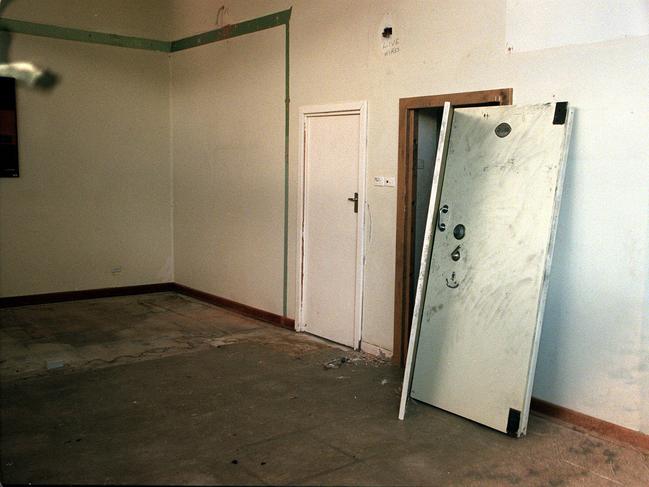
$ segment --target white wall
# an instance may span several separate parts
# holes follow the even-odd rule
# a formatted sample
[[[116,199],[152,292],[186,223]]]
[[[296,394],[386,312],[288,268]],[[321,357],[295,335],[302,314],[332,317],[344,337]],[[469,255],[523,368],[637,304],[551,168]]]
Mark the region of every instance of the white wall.
[[[178,283],[277,314],[283,314],[284,144],[284,28],[276,28],[176,53],[172,58],[172,109],[175,211],[174,216],[175,278]]]
[[[60,76],[60,83],[50,93],[20,88],[17,93],[20,178],[0,180],[0,295],[9,296],[166,282],[173,280],[171,225],[171,178],[169,148],[168,60],[166,54],[19,35],[14,35],[10,53],[11,60],[28,60],[49,68]],[[7,9],[6,17],[31,20],[45,9],[52,13],[52,23],[59,19],[57,12],[79,2],[31,2],[32,10],[24,9],[29,3],[17,1]],[[113,10],[111,20],[96,27],[110,31],[130,11]],[[80,4],[79,17],[68,10],[68,18],[78,20],[96,18]],[[92,23],[75,27],[95,27]],[[135,35],[143,33],[133,30],[127,33]],[[121,273],[110,272],[120,266]]]
[[[649,67],[645,55],[649,49],[649,37],[588,46],[572,47],[519,55],[518,82],[547,95],[569,100],[577,107],[572,149],[569,159],[556,247],[534,394],[558,404],[569,404],[580,411],[649,433],[649,407],[646,401],[648,368],[646,363],[649,347],[647,332],[649,260],[649,140],[646,135],[649,127],[648,93]],[[514,85],[516,101],[522,103],[539,98],[522,94]],[[543,73],[541,66],[553,63],[553,74]]]
[[[232,23],[293,6],[291,29],[291,239],[289,263],[295,262],[295,196],[298,153],[297,113],[300,106],[366,99],[369,103],[368,180],[377,175],[395,175],[397,168],[398,98],[504,87],[513,87],[515,104],[567,100],[577,109],[573,146],[570,157],[534,393],[537,397],[634,429],[649,432],[648,388],[649,312],[648,294],[649,282],[649,149],[649,91],[648,36],[633,36],[590,44],[562,45],[547,50],[507,51],[507,1],[299,1],[250,2],[195,0],[181,21],[174,25],[175,37],[213,28],[217,9],[224,3]],[[392,348],[395,239],[395,189],[368,185],[368,204],[371,222],[366,232],[367,251],[363,340],[388,350]],[[386,56],[380,35],[386,19],[390,19],[399,51]],[[562,23],[579,21],[555,13]],[[289,303],[293,303],[294,281],[292,274]],[[627,19],[634,25],[636,12],[629,12]],[[176,10],[186,2],[175,2]],[[580,25],[581,31],[594,27]]]
[[[3,13],[3,17],[32,22],[101,32],[163,40],[170,40],[172,24],[171,10],[172,2],[167,0],[11,0],[2,0],[2,5],[7,4],[7,8]]]

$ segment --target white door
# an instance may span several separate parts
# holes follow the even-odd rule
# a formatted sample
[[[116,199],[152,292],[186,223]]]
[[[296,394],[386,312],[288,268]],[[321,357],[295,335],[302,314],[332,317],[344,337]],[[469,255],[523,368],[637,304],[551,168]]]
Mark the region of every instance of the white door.
[[[419,337],[416,348],[411,397],[516,436],[525,433],[559,200],[561,191],[563,169],[569,142],[571,116],[566,104],[539,105],[457,109],[453,114],[444,172],[435,224],[430,227],[432,246],[427,282],[423,291]]]
[[[360,339],[360,304],[361,280],[359,264],[362,252],[362,220],[363,200],[361,178],[364,165],[364,113],[360,110],[307,113],[303,116],[304,124],[304,145],[302,229],[302,253],[301,312],[298,318],[299,329],[344,345],[356,348]]]

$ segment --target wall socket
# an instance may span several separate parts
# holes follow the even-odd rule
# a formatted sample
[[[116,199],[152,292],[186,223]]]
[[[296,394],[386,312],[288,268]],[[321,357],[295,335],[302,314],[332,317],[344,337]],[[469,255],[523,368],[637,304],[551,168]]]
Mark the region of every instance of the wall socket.
[[[396,184],[396,177],[380,176],[374,176],[373,178],[373,182],[374,186],[389,187],[394,187]]]
[[[122,271],[122,267],[120,266],[115,266],[111,268],[111,274],[113,275],[117,275],[121,273]]]

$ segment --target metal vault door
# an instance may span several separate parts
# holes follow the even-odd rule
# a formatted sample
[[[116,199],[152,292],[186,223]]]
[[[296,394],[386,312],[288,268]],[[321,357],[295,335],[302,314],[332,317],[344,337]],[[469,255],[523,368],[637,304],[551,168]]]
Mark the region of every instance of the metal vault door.
[[[414,315],[400,414],[403,419],[408,392],[414,398],[515,436],[525,434],[555,230],[566,156],[569,144],[572,114],[565,102],[539,105],[453,109],[446,106],[438,155],[439,174],[433,184],[425,245]]]

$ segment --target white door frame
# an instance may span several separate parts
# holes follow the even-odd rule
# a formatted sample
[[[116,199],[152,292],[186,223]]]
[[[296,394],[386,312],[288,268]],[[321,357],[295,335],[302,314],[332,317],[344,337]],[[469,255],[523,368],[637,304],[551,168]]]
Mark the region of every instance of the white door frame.
[[[300,107],[299,113],[300,141],[298,172],[298,185],[297,218],[298,240],[296,250],[297,263],[296,268],[296,318],[295,327],[296,331],[305,331],[303,310],[304,294],[304,240],[308,223],[305,219],[305,206],[307,199],[307,186],[305,182],[305,164],[307,159],[305,142],[308,118],[315,117],[359,114],[359,145],[358,188],[359,210],[357,222],[356,277],[356,291],[354,337],[354,349],[360,349],[362,328],[365,248],[366,175],[367,157],[367,101],[362,101],[333,104]]]

